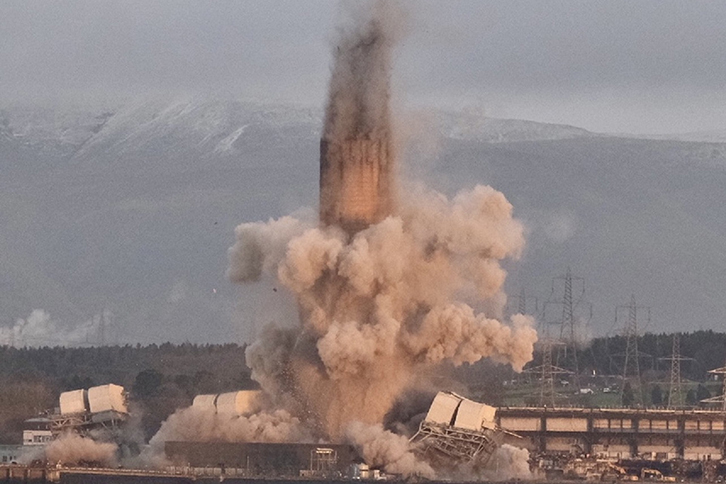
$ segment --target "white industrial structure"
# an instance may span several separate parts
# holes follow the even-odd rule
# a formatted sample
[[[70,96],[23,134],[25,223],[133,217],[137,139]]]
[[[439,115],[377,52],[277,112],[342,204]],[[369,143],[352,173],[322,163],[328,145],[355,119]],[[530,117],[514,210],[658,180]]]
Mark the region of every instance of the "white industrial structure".
[[[495,424],[496,408],[467,399],[452,392],[438,392],[425,418],[421,423],[418,431],[410,440],[417,443],[419,451],[432,460],[453,463],[469,462],[478,465],[484,465],[499,445],[504,432]]]
[[[60,415],[74,415],[86,413],[89,407],[87,390],[83,389],[68,391],[60,394],[59,402],[60,406]]]
[[[122,386],[110,384],[90,388],[89,390],[82,389],[64,392],[60,394],[59,403],[59,412],[51,417],[51,431],[54,436],[68,430],[83,432],[97,427],[115,428],[128,417],[125,391]]]
[[[193,401],[192,407],[202,410],[209,410],[221,415],[232,416],[239,416],[252,414],[260,410],[261,406],[261,392],[257,390],[245,390],[218,394],[209,394],[197,395]]]

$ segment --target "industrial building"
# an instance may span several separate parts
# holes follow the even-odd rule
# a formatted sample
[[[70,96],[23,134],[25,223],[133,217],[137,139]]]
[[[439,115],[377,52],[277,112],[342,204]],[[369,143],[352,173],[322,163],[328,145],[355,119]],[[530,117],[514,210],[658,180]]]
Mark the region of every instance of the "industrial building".
[[[17,461],[22,452],[22,446],[14,445],[0,445],[0,465],[13,463]]]
[[[653,460],[681,459],[695,461],[724,459],[724,448],[726,436],[726,412],[709,410],[687,410],[610,408],[503,407],[497,410],[496,421],[498,425],[521,436],[510,443],[540,453],[558,453],[589,454],[612,459],[626,459],[637,458]]]
[[[59,395],[59,410],[50,417],[51,423],[50,429],[53,437],[65,431],[73,431],[81,433],[100,428],[115,429],[127,419],[128,411],[125,392],[122,386],[110,384],[90,388],[89,390],[82,389],[64,392]]]
[[[51,430],[52,421],[48,418],[40,417],[36,417],[24,421],[23,428],[23,446],[41,446],[50,442],[53,438],[53,434]]]
[[[274,477],[279,476],[327,477],[338,477],[346,474],[352,465],[361,460],[351,445],[292,443],[235,443],[213,442],[174,442],[170,441],[165,443],[165,454],[175,465],[194,468],[213,467],[225,469],[231,474],[237,475]]]

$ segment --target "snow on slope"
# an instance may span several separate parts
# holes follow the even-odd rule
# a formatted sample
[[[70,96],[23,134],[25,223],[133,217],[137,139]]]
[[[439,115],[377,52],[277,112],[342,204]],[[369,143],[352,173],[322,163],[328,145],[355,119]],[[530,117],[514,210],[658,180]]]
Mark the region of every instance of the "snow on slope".
[[[315,207],[317,195],[320,111],[226,100],[197,99],[172,101],[154,100],[93,109],[64,109],[45,107],[0,109],[0,272],[0,324],[26,317],[34,307],[46,309],[54,320],[83,322],[106,308],[116,314],[118,341],[219,341],[248,339],[253,326],[284,318],[277,309],[284,306],[281,293],[269,287],[237,288],[225,281],[226,254],[236,224],[288,214],[302,206]],[[725,286],[726,216],[718,210],[726,204],[726,144],[627,139],[601,136],[573,127],[445,113],[439,119],[444,138],[436,163],[421,170],[429,185],[450,194],[475,183],[491,184],[504,192],[531,231],[523,260],[510,268],[512,291],[526,284],[528,294],[549,290],[549,281],[568,265],[597,289],[588,296],[611,324],[610,308],[625,301],[618,291],[643,293],[643,304],[659,307],[669,315],[664,328],[691,319],[708,328],[725,309],[723,299],[712,289]],[[294,315],[294,307],[282,309]]]
[[[158,156],[162,151],[187,150],[202,156],[214,153],[220,155],[235,153],[235,147],[246,145],[245,136],[260,127],[272,130],[286,137],[302,137],[317,136],[320,128],[322,111],[288,106],[213,99],[189,99],[167,100],[153,99],[93,109],[89,107],[60,108],[29,106],[11,106],[0,110],[0,134],[27,148],[33,148],[39,157],[50,154],[68,158],[73,162],[90,162],[128,157]],[[438,112],[435,120],[443,136],[458,139],[499,142],[550,140],[598,136],[583,129],[570,126],[540,123],[529,121],[490,118],[470,113]]]
[[[440,131],[449,138],[499,143],[504,142],[557,140],[600,136],[584,129],[566,125],[541,123],[532,121],[509,119],[501,119],[486,117],[477,113],[463,112],[454,113],[448,112],[441,112],[436,115]]]

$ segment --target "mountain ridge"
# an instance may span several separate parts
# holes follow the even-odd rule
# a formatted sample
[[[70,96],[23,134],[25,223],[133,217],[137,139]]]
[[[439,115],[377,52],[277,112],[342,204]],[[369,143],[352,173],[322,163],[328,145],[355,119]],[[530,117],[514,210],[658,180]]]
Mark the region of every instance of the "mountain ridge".
[[[0,222],[5,230],[0,237],[0,325],[8,326],[28,317],[33,309],[44,309],[68,328],[107,310],[115,315],[112,333],[118,342],[205,341],[246,341],[268,321],[286,321],[296,317],[296,308],[268,285],[234,287],[225,279],[226,251],[234,243],[233,229],[237,224],[282,216],[317,203],[320,111],[303,108],[227,101],[161,101],[85,110],[40,107],[35,110],[0,109]],[[726,286],[726,219],[719,207],[726,206],[726,144],[641,139],[605,136],[578,128],[512,120],[471,122],[471,115],[435,121],[438,138],[431,153],[403,153],[404,170],[449,196],[476,183],[488,184],[503,192],[530,233],[522,260],[508,262],[508,293],[517,295],[522,287],[541,296],[567,267],[587,279],[597,312],[590,331],[599,335],[612,325],[611,310],[636,291],[640,302],[654,307],[655,328],[668,329],[681,322],[715,328],[726,308],[718,289]]]

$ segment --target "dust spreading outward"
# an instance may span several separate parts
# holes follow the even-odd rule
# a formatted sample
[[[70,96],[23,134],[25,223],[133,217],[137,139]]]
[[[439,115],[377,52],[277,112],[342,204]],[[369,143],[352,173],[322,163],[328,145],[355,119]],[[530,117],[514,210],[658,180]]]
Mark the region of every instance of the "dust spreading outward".
[[[163,424],[156,441],[182,438],[191,432],[196,440],[259,441],[346,441],[355,444],[369,463],[395,473],[433,476],[433,470],[412,453],[406,438],[384,429],[381,424],[395,402],[425,378],[426,371],[445,361],[458,365],[489,358],[520,370],[531,358],[537,336],[530,317],[518,314],[505,324],[496,319],[505,300],[502,289],[506,274],[500,264],[501,259],[518,257],[524,246],[523,226],[512,217],[512,206],[499,191],[481,185],[450,198],[422,187],[402,190],[395,179],[396,152],[389,111],[391,51],[399,29],[389,3],[378,2],[341,30],[336,46],[321,151],[320,221],[303,221],[289,216],[263,223],[245,223],[236,228],[237,243],[230,249],[229,278],[241,284],[272,276],[293,293],[299,306],[299,324],[268,326],[246,352],[247,362],[269,401],[266,410],[231,424],[193,415],[194,409],[178,412]]]

